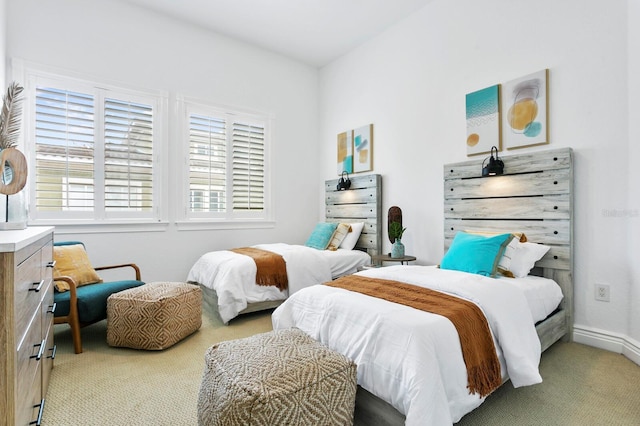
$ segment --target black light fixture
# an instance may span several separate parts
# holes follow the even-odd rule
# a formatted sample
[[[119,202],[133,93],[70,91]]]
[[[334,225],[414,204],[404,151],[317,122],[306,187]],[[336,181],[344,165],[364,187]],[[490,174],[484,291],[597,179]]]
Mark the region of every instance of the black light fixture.
[[[343,171],[337,185],[337,190],[339,191],[343,190],[347,190],[351,187],[351,182],[349,178],[348,172],[344,171]],[[345,173],[346,175],[346,180],[345,177]]]
[[[502,175],[504,171],[504,164],[502,160],[498,156],[498,150],[494,145],[491,149],[491,154],[488,158],[483,161],[482,174],[483,177],[491,176]],[[495,151],[495,159],[494,156],[494,149]],[[488,165],[486,163],[488,159]]]

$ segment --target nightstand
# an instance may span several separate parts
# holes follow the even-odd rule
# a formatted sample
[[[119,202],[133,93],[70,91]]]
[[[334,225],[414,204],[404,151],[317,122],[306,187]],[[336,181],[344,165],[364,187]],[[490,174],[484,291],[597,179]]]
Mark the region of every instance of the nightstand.
[[[388,254],[385,254],[381,255],[375,255],[371,256],[373,262],[399,262],[403,265],[408,265],[410,261],[415,261],[417,257],[413,256],[405,255],[405,256],[397,258],[393,258]]]

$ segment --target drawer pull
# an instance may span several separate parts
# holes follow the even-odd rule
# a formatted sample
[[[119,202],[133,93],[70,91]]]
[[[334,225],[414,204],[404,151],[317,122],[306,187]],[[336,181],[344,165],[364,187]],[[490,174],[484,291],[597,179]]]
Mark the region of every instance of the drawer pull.
[[[32,408],[39,407],[39,409],[38,416],[36,420],[29,423],[29,425],[33,425],[40,426],[42,422],[42,419],[45,402],[45,399],[42,399],[40,403],[33,406],[34,407]]]
[[[48,268],[54,268],[56,264],[56,262],[57,261],[53,260],[49,262],[48,262],[46,266]]]
[[[30,288],[29,291],[39,292],[42,288],[45,282],[44,278],[43,280],[42,280],[38,283],[32,283],[33,286],[37,285],[37,287]]]
[[[47,313],[55,314],[55,309],[56,311],[57,304],[54,302],[51,306],[50,304],[48,311],[47,309]]]
[[[46,343],[46,339],[43,339],[40,344],[36,344],[32,346],[36,347],[40,347],[39,348],[37,355],[33,355],[29,358],[31,359],[35,359],[36,361],[40,361],[44,353]]]
[[[53,360],[54,360],[56,355],[57,349],[57,345],[54,345],[53,348],[50,349],[51,353],[51,355],[47,357]]]

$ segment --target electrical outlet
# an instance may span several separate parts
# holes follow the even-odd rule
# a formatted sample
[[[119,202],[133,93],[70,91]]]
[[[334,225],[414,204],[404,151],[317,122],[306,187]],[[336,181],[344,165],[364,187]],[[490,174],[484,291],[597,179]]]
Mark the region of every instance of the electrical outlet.
[[[609,285],[603,284],[596,284],[595,287],[595,300],[603,301],[605,302],[609,302],[610,300],[610,289]]]

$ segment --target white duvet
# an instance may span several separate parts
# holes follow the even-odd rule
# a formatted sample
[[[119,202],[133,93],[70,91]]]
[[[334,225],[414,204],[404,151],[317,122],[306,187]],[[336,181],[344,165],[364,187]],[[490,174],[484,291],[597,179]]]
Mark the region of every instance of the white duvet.
[[[354,360],[357,364],[358,384],[370,392],[389,403],[406,416],[406,425],[444,425],[453,423],[482,403],[483,399],[476,395],[469,395],[467,388],[467,376],[457,333],[452,323],[444,317],[357,293],[318,284],[297,292],[275,310],[272,319],[274,329],[298,327],[314,338]],[[454,294],[475,302],[485,313],[493,334],[505,379],[509,377],[515,387],[535,384],[542,381],[538,368],[541,350],[533,319],[522,290],[504,281],[466,273],[422,266],[393,266],[363,271],[357,274],[378,278],[401,281]]]
[[[323,256],[322,251],[304,246],[281,243],[255,245],[251,247],[270,251],[281,255],[286,263],[289,289],[282,291],[273,286],[259,286],[255,284],[256,270],[256,264],[251,257],[239,254],[228,250],[209,252],[200,257],[192,267],[186,281],[199,283],[215,291],[218,299],[218,309],[221,319],[225,324],[246,308],[248,303],[277,300],[282,300],[304,287],[329,281],[332,277],[330,262]]]

